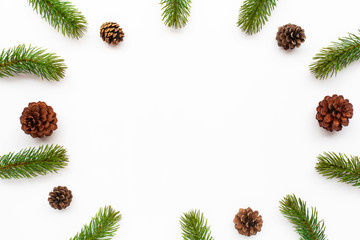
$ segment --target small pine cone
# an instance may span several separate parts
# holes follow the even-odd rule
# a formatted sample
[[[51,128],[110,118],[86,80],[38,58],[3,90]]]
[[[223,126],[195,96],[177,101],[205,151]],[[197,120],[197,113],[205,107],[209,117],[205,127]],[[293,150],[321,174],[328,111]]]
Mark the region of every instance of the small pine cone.
[[[317,111],[316,118],[318,121],[320,126],[327,130],[331,132],[334,130],[339,132],[343,126],[348,126],[349,122],[353,115],[353,106],[348,99],[344,99],[343,95],[339,95],[334,94],[333,97],[327,96],[321,101],[316,109]]]
[[[239,234],[247,236],[256,235],[258,231],[260,233],[263,223],[262,217],[263,216],[259,215],[258,211],[254,211],[249,207],[246,209],[242,209],[242,207],[236,215],[233,221],[235,224],[235,228],[238,230]]]
[[[38,101],[40,102],[35,102],[29,103],[28,107],[24,108],[22,115],[20,118],[21,126],[22,124],[22,129],[26,134],[30,134],[34,138],[48,136],[52,135],[53,131],[57,129],[57,119],[56,114],[51,106],[49,106],[44,102]]]
[[[304,30],[301,27],[294,24],[286,24],[286,25],[279,27],[278,30],[276,38],[279,47],[282,47],[286,50],[290,49],[294,49],[296,47],[300,47],[301,43],[303,43],[304,42],[306,38]]]
[[[68,188],[64,186],[57,186],[59,187],[54,187],[53,191],[49,193],[49,196],[48,200],[50,205],[55,209],[61,210],[64,209],[69,206],[73,198],[71,190],[68,190]]]
[[[116,22],[107,22],[103,24],[102,25],[100,29],[100,35],[103,40],[109,44],[112,44],[117,45],[118,43],[123,41],[125,35],[122,29]]]

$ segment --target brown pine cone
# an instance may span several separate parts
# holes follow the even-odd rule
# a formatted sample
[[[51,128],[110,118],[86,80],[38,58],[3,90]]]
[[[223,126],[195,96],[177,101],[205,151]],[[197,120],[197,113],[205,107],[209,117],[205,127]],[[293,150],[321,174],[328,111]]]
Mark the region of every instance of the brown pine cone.
[[[20,118],[21,126],[22,124],[22,129],[26,134],[30,134],[34,138],[48,136],[52,135],[53,131],[57,129],[57,121],[56,114],[51,106],[49,106],[44,102],[38,101],[40,102],[35,102],[29,103],[28,107],[24,108],[22,115]]]
[[[103,40],[109,44],[112,44],[117,45],[118,43],[123,41],[125,35],[122,29],[116,22],[107,22],[103,24],[102,25],[100,29],[100,35]]]
[[[59,187],[54,187],[53,191],[49,193],[49,197],[48,199],[49,203],[54,209],[58,209],[59,210],[64,209],[69,206],[73,198],[71,190],[68,190],[68,188],[64,186],[57,186]]]
[[[327,130],[331,132],[334,130],[339,132],[343,126],[348,126],[349,122],[353,115],[353,106],[348,99],[344,99],[343,95],[339,95],[334,94],[333,97],[327,96],[321,101],[316,109],[317,111],[316,118],[318,121],[320,126]]]
[[[296,47],[300,47],[301,43],[303,43],[304,42],[306,38],[304,30],[299,26],[290,23],[285,25],[278,28],[276,39],[278,42],[278,47],[282,47],[286,50],[290,49],[294,49]]]
[[[254,211],[249,207],[246,209],[242,209],[242,207],[236,215],[233,221],[235,224],[235,228],[238,230],[239,234],[247,236],[256,235],[258,231],[259,233],[261,230],[263,222],[262,217],[263,216],[259,215],[258,211]]]

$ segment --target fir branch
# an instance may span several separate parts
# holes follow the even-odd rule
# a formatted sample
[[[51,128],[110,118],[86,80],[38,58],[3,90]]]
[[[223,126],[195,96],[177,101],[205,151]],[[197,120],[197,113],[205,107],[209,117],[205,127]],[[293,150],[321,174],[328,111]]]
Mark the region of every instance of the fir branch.
[[[271,15],[272,10],[276,7],[277,0],[245,0],[243,4],[240,9],[237,25],[246,33],[250,35],[257,33],[261,30],[263,26]]]
[[[191,0],[161,0],[160,4],[164,6],[162,8],[163,12],[162,15],[165,25],[169,27],[180,28],[184,27],[189,19],[186,19],[190,16]]]
[[[318,213],[316,209],[312,207],[310,212],[306,205],[306,202],[298,198],[294,195],[287,195],[280,203],[280,210],[283,215],[293,224],[296,232],[301,236],[301,240],[326,240],[324,220],[318,221]]]
[[[63,78],[66,67],[64,60],[59,57],[53,53],[45,53],[46,50],[36,47],[27,47],[23,44],[16,47],[5,50],[4,48],[0,55],[0,77],[12,77],[18,74],[23,73],[31,73],[36,75],[42,79],[53,80],[58,81]]]
[[[38,148],[32,148],[24,149],[17,153],[11,153],[4,155],[0,157],[0,178],[5,179],[9,179],[13,178],[17,179],[22,178],[31,178],[35,177],[39,175],[45,175],[49,173],[57,173],[58,170],[63,168],[67,166],[68,160],[66,153],[66,149],[61,146],[55,145],[47,145],[45,146],[41,146]]]
[[[310,65],[310,71],[314,74],[317,79],[325,79],[329,77],[336,76],[338,72],[347,67],[351,63],[358,60],[360,57],[360,37],[350,33],[347,37],[341,38],[340,37],[338,42],[332,42],[332,45],[321,49],[319,54],[318,52],[313,58],[314,62]]]
[[[337,154],[333,152],[328,152],[318,156],[318,161],[316,165],[316,169],[318,173],[328,178],[329,179],[336,178],[340,179],[337,181],[350,184],[354,186],[360,186],[360,160],[358,156],[351,156],[349,157],[342,153]]]
[[[180,219],[181,228],[183,232],[182,233],[183,239],[186,240],[214,240],[214,239],[211,235],[211,233],[210,226],[207,225],[207,221],[202,213],[198,210],[191,210],[183,215]]]
[[[57,30],[62,32],[63,36],[67,35],[69,37],[78,39],[83,36],[87,29],[87,21],[78,9],[73,5],[70,2],[57,0],[28,0],[30,6],[44,19],[53,27]]]
[[[70,240],[108,240],[112,239],[115,235],[116,231],[118,230],[119,226],[118,222],[120,221],[122,216],[120,212],[116,211],[110,206],[106,206],[100,209],[96,215],[96,216],[92,218],[89,225],[84,225],[80,232],[76,234],[73,238],[70,238]]]

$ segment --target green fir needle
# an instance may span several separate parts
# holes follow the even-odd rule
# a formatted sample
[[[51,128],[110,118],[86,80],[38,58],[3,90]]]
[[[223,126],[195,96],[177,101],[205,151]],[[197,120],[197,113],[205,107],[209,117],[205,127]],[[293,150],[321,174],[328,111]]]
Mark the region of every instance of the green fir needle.
[[[17,153],[11,153],[4,155],[0,157],[0,178],[5,179],[10,179],[31,178],[35,177],[39,175],[45,175],[49,173],[55,173],[59,170],[67,166],[68,162],[68,158],[66,154],[66,149],[61,146],[55,145],[44,145],[37,148],[32,148],[24,149]]]
[[[119,213],[121,212],[116,211],[110,206],[106,206],[100,209],[96,215],[96,216],[91,219],[89,225],[84,225],[80,232],[73,237],[69,240],[109,240],[113,238],[115,234],[119,227],[119,222],[123,216]]]
[[[56,0],[28,0],[30,6],[44,19],[53,27],[64,35],[69,37],[78,39],[82,37],[87,30],[87,20],[75,6],[71,4],[71,2]]]
[[[202,213],[198,210],[192,210],[188,212],[183,214],[183,215],[180,219],[180,223],[182,231],[183,240],[214,240],[214,239],[211,235],[211,233],[210,226],[207,225],[207,221]]]
[[[177,28],[181,28],[185,26],[187,22],[190,15],[191,4],[191,0],[161,0],[160,4],[164,7],[162,7],[163,12],[162,14],[163,20],[166,26],[171,27]]]
[[[351,184],[352,185],[358,187],[360,186],[360,161],[358,156],[351,156],[349,157],[342,153],[337,154],[333,152],[326,152],[322,155],[318,155],[318,161],[316,165],[316,171],[320,174],[324,176],[329,179],[337,178],[339,182]]]
[[[314,75],[318,79],[325,79],[329,77],[336,76],[338,72],[347,67],[351,63],[360,59],[360,37],[354,34],[349,33],[347,37],[339,38],[338,42],[334,42],[329,46],[321,49],[313,58],[314,62],[309,66],[310,70]]]
[[[318,220],[318,213],[315,207],[310,209],[306,207],[306,202],[298,198],[294,195],[288,195],[283,198],[280,202],[280,210],[284,217],[288,219],[294,226],[296,232],[300,235],[302,240],[326,240],[324,220]]]
[[[276,6],[277,0],[245,0],[243,4],[240,9],[239,14],[237,25],[246,33],[250,35],[254,34],[259,32],[268,20],[271,15],[271,13]]]
[[[47,53],[45,49],[42,49],[38,47],[33,47],[31,46],[27,47],[23,44],[16,47],[8,49],[9,50],[4,49],[0,54],[0,77],[12,77],[19,74],[24,73],[29,73],[34,74],[42,79],[52,80],[57,81],[64,77],[65,73],[66,66],[63,59],[62,59],[53,53]]]

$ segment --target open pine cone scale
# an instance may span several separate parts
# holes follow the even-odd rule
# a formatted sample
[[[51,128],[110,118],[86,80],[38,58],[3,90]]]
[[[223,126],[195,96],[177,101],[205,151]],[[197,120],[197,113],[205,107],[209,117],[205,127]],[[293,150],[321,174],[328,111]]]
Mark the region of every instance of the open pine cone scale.
[[[301,27],[290,23],[283,26],[279,27],[276,38],[279,47],[283,47],[286,50],[293,49],[296,47],[300,47],[302,43],[304,43],[306,38],[305,31]]]
[[[125,36],[125,35],[122,29],[116,22],[107,22],[103,24],[102,25],[100,29],[100,36],[103,40],[109,44],[113,44],[116,45],[120,42],[122,42]]]
[[[51,106],[49,106],[44,102],[38,101],[40,102],[35,102],[29,103],[28,107],[24,108],[23,112],[20,118],[21,126],[22,124],[22,129],[26,134],[30,134],[33,138],[39,137],[50,136],[53,132],[53,131],[57,129],[57,119],[56,114]]]
[[[61,210],[69,206],[72,201],[73,196],[71,190],[64,186],[57,186],[59,187],[55,187],[52,192],[49,193],[49,197],[48,200],[50,205],[55,209]]]
[[[320,126],[327,130],[331,132],[335,130],[336,131],[340,131],[343,126],[349,126],[349,120],[353,115],[353,106],[348,99],[344,99],[343,95],[339,95],[334,94],[333,96],[326,96],[323,100],[319,102],[317,109],[316,119],[318,120]]]
[[[240,209],[238,213],[236,215],[234,219],[235,227],[238,230],[239,234],[247,236],[256,235],[258,231],[259,233],[261,230],[263,222],[262,217],[259,213],[258,211],[254,211],[250,208],[246,208],[248,209]]]

